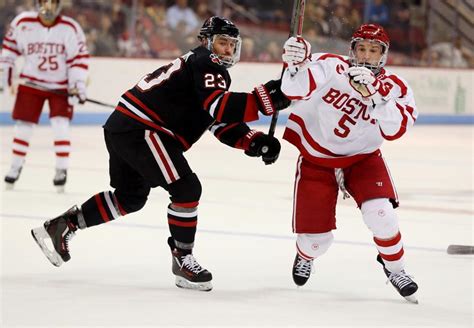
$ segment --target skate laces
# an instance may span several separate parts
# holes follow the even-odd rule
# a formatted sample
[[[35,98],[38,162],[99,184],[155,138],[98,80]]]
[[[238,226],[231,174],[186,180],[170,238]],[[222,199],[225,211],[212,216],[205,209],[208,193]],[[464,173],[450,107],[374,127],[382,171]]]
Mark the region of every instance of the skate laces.
[[[189,270],[196,274],[197,274],[204,270],[199,264],[191,253],[187,255],[181,257],[182,262],[181,264],[181,268],[185,267]]]
[[[413,283],[412,276],[406,274],[403,270],[399,273],[395,273],[391,272],[388,277],[388,279],[386,283],[390,282],[395,285],[400,289],[402,289],[411,283]]]
[[[295,275],[301,276],[302,277],[309,278],[310,275],[312,271],[313,265],[313,260],[306,260],[299,256],[298,257],[297,262],[295,266]]]

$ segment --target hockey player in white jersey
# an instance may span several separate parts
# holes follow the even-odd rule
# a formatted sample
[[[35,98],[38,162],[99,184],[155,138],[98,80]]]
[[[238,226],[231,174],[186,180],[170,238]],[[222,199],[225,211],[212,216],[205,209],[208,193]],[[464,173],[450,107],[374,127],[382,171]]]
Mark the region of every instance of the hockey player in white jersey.
[[[284,45],[283,60],[287,66],[282,79],[282,91],[289,99],[294,100],[283,137],[301,151],[297,163],[294,193],[293,230],[297,235],[296,247],[297,253],[293,267],[293,280],[299,286],[304,285],[310,276],[314,259],[319,257],[327,251],[333,240],[332,230],[336,229],[335,207],[339,188],[346,198],[352,196],[360,209],[365,223],[372,233],[378,253],[377,258],[389,280],[399,293],[409,301],[417,302],[415,296],[418,286],[405,271],[403,245],[395,209],[398,205],[397,194],[389,171],[379,149],[384,140],[397,140],[416,122],[417,112],[412,90],[404,79],[384,68],[387,58],[389,46],[389,38],[381,26],[373,24],[364,24],[355,31],[351,40],[349,57],[326,53],[311,53],[311,46],[305,39],[292,37]]]
[[[19,177],[25,161],[34,127],[38,122],[44,103],[48,100],[50,111],[49,115],[54,137],[54,150],[56,158],[56,171],[52,183],[62,192],[66,181],[71,144],[70,139],[70,121],[73,115],[73,106],[84,102],[86,98],[86,81],[88,70],[89,55],[84,34],[78,23],[70,17],[60,15],[61,5],[60,0],[37,0],[37,12],[24,12],[14,18],[4,38],[0,61],[3,71],[3,87],[14,92],[12,82],[15,66],[15,60],[22,55],[26,60],[20,75],[21,80],[12,114],[15,124],[12,148],[13,156],[10,170],[4,178],[8,188],[12,188]]]

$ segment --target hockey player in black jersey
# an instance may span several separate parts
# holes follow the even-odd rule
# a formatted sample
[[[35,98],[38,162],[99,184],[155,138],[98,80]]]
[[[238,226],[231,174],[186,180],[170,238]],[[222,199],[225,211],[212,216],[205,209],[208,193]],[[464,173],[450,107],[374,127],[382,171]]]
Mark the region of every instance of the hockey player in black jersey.
[[[205,21],[198,37],[201,45],[170,63],[145,76],[132,88],[123,94],[115,110],[104,125],[105,142],[110,156],[109,169],[111,185],[116,190],[97,193],[80,206],[75,206],[56,218],[46,221],[43,226],[32,230],[33,237],[52,264],[58,266],[70,259],[68,242],[78,229],[83,229],[111,221],[121,216],[140,210],[145,204],[151,188],[161,187],[168,191],[171,202],[168,206],[168,222],[171,236],[167,238],[172,254],[172,271],[176,277],[176,285],[180,287],[207,291],[212,289],[212,275],[197,262],[192,253],[197,225],[197,210],[201,192],[201,183],[184,156],[184,152],[194,144],[206,130],[210,130],[221,142],[235,148],[241,149],[249,156],[261,157],[266,164],[275,163],[280,151],[280,143],[275,137],[250,129],[245,123],[258,119],[259,113],[270,115],[275,111],[288,107],[290,103],[280,90],[281,80],[272,80],[256,87],[249,93],[228,91],[231,79],[227,69],[239,61],[241,42],[238,28],[229,20],[215,16]],[[45,242],[49,237],[55,249],[48,248]]]

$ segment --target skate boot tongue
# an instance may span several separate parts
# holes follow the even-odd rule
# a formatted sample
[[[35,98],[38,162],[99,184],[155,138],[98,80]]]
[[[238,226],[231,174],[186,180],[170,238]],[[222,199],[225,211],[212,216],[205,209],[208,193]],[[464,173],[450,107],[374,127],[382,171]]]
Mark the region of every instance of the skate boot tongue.
[[[412,280],[413,276],[407,275],[403,269],[400,273],[390,273],[388,279],[387,283],[390,281],[396,288],[399,291],[400,295],[405,297],[413,294],[417,291],[418,287],[414,281]]]
[[[298,286],[302,286],[306,283],[310,276],[312,272],[313,266],[313,260],[307,260],[303,258],[297,254],[294,261],[292,273],[294,282]]]
[[[196,260],[192,254],[188,254],[181,257],[182,264],[181,262],[181,268],[185,267],[190,271],[196,274],[198,274],[204,270],[199,264]]]

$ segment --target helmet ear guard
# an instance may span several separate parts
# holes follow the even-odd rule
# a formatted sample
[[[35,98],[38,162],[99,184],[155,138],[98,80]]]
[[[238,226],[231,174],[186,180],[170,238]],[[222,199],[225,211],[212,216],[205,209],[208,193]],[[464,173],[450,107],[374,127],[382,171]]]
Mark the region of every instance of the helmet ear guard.
[[[225,38],[232,42],[235,42],[234,54],[230,57],[218,56],[221,62],[225,67],[229,68],[236,64],[240,59],[241,46],[242,42],[240,36],[240,30],[230,20],[217,16],[212,16],[205,21],[200,30],[198,38],[209,51],[214,52],[214,47],[213,45],[217,37]]]

